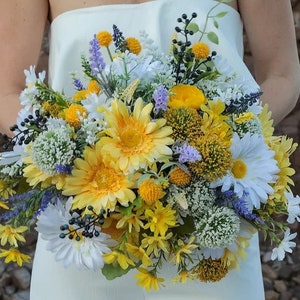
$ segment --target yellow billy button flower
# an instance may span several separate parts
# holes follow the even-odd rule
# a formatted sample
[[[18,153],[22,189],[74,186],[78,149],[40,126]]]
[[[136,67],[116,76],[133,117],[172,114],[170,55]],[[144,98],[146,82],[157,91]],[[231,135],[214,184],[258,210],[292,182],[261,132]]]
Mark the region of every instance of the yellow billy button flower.
[[[127,39],[126,37],[127,46],[130,52],[137,55],[141,52],[142,48],[142,47],[140,43],[136,38],[132,37],[128,37]]]
[[[86,108],[79,104],[71,104],[65,111],[65,119],[71,126],[78,127],[81,123],[80,118],[82,118],[86,117],[86,112],[87,114]]]
[[[105,47],[109,47],[109,46],[111,43],[113,39],[111,33],[107,31],[100,31],[96,36],[97,40],[98,38],[99,45]]]
[[[191,181],[191,175],[186,172],[182,169],[177,166],[170,172],[169,176],[170,182],[178,186],[184,186],[188,185]]]
[[[15,249],[7,249],[9,250],[4,249],[0,249],[1,253],[0,254],[0,258],[5,258],[4,262],[6,263],[15,262],[19,265],[17,266],[22,266],[23,262],[30,262],[31,258],[31,257],[27,255],[20,252],[19,250]]]
[[[214,260],[210,258],[207,259],[203,259],[199,264],[195,271],[197,277],[200,281],[205,282],[217,282],[219,281],[226,276],[229,270],[228,269],[226,265],[225,267],[221,259],[218,259]]]
[[[112,252],[104,254],[103,257],[104,261],[108,264],[117,264],[124,270],[125,270],[130,266],[135,266],[135,263],[127,256],[124,253],[116,251],[112,251]]]
[[[192,52],[195,56],[196,61],[197,60],[204,59],[208,57],[210,53],[210,50],[207,44],[203,42],[197,42],[193,44],[192,48]]]
[[[199,109],[202,105],[207,103],[207,100],[204,94],[200,89],[193,85],[182,84],[178,84],[171,88],[170,93],[168,104],[169,107],[172,108],[188,107],[189,108]]]
[[[156,292],[165,280],[162,278],[157,277],[156,273],[148,271],[147,269],[142,268],[138,268],[139,273],[135,275],[135,277],[137,280],[137,284],[141,286],[147,290],[148,291],[152,290],[153,288]]]
[[[165,192],[163,190],[162,185],[156,182],[155,179],[151,178],[148,178],[141,183],[139,187],[139,193],[141,197],[147,205],[151,206],[152,205],[158,200],[162,198],[165,194]]]
[[[23,235],[21,234],[28,230],[29,229],[25,226],[22,226],[14,228],[9,225],[6,225],[4,226],[0,224],[0,234],[1,246],[4,246],[7,242],[11,245],[17,247],[18,247],[18,241],[23,242],[25,242],[25,239]]]

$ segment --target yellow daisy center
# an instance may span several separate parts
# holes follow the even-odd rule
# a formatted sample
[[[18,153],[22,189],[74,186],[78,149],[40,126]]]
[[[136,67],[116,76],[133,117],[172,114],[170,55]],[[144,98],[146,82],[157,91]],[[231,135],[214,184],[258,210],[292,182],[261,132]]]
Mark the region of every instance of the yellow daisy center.
[[[127,127],[124,131],[120,133],[120,136],[122,144],[127,148],[131,148],[130,149],[137,147],[142,144],[143,138],[142,140],[142,135],[136,129],[131,127]]]
[[[104,165],[100,165],[98,171],[97,169],[94,175],[94,182],[91,183],[93,184],[96,189],[102,193],[107,193],[113,191],[115,191],[119,189],[119,181],[120,179],[117,173],[111,168],[105,167]]]
[[[238,160],[233,163],[232,172],[235,178],[240,179],[244,178],[247,172],[247,168],[246,164],[242,161],[240,160]]]

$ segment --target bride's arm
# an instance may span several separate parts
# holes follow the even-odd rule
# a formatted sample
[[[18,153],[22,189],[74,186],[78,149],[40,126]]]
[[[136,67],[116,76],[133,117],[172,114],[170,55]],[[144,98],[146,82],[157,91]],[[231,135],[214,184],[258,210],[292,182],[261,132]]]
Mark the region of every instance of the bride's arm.
[[[48,12],[48,0],[2,0],[0,3],[0,77],[0,132],[4,132],[9,133],[9,127],[15,122],[19,107],[19,95],[24,86],[25,78],[23,73],[24,69],[29,69],[29,65],[36,65],[38,61],[40,49]]]
[[[268,104],[273,113],[273,117],[276,123],[277,123],[292,110],[296,103],[299,96],[300,88],[300,73],[293,18],[290,0],[239,0],[239,7],[248,37],[253,58],[254,74],[263,91],[262,101]]]

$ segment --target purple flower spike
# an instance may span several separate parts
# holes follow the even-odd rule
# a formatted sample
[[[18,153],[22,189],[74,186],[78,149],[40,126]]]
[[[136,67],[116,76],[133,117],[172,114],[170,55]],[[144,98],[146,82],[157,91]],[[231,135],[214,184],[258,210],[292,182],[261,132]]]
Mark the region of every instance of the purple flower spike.
[[[93,39],[92,39],[90,43],[90,47],[89,51],[91,55],[90,56],[90,62],[91,72],[93,76],[96,76],[103,71],[105,67],[105,63],[102,55],[98,41],[96,37],[96,35],[95,34]]]
[[[168,94],[168,92],[164,85],[160,85],[154,92],[153,94],[153,98],[155,102],[154,112],[156,113],[160,111],[160,110],[165,111],[167,110]]]

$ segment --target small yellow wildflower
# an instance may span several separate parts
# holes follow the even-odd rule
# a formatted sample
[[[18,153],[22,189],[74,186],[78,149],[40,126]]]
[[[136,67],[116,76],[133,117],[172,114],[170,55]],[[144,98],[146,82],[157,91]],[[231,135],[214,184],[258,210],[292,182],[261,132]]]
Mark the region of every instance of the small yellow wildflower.
[[[42,106],[45,111],[45,112],[49,113],[52,117],[58,117],[60,112],[61,112],[61,106],[59,106],[59,105],[55,103],[51,103],[51,101],[47,101],[43,102]]]
[[[129,266],[135,266],[135,263],[127,256],[124,253],[116,251],[112,251],[112,252],[104,254],[103,257],[104,261],[108,264],[116,264],[116,263],[124,270],[128,269]]]
[[[184,259],[184,255],[185,257],[191,254],[193,249],[196,249],[198,246],[194,244],[193,243],[195,239],[195,238],[193,235],[188,242],[189,243],[184,243],[180,238],[177,243],[178,246],[174,255],[174,259],[177,265],[179,265]]]
[[[169,244],[168,240],[172,237],[172,233],[171,232],[164,236],[159,236],[158,234],[154,234],[154,236],[148,236],[147,234],[143,234],[144,239],[143,237],[141,244],[141,245],[145,250],[146,248],[146,254],[150,256],[150,255],[154,254],[157,258],[159,255],[159,251],[161,250],[166,253],[168,253],[169,249]]]
[[[141,286],[147,290],[147,291],[151,291],[149,290],[154,289],[156,292],[165,280],[162,278],[157,277],[157,276],[154,272],[150,272],[147,270],[143,268],[138,268],[139,272],[139,273],[135,275],[135,278],[137,278],[137,284]]]
[[[169,176],[170,182],[176,185],[180,186],[184,186],[188,185],[191,181],[191,175],[184,171],[183,169],[176,166],[171,172]]]
[[[166,233],[169,228],[172,227],[176,226],[176,211],[172,209],[170,204],[163,208],[163,204],[159,201],[155,201],[155,206],[145,210],[145,217],[148,221],[149,222],[145,225],[145,229],[149,228],[152,232],[165,236]]]
[[[187,107],[196,109],[200,109],[201,106],[207,102],[207,100],[203,92],[197,87],[195,85],[179,84],[171,88],[170,93],[168,104],[169,107],[172,108]]]
[[[141,52],[142,48],[142,47],[140,43],[136,38],[132,37],[128,37],[127,39],[126,37],[127,46],[130,52],[137,55]]]
[[[204,59],[208,57],[210,53],[210,50],[207,44],[203,42],[196,42],[192,47],[192,52],[195,56],[196,61],[197,60]]]
[[[239,115],[234,117],[234,122],[238,124],[241,124],[249,121],[253,119],[254,118],[254,114],[251,112],[245,112]]]
[[[107,31],[103,31],[99,32],[96,36],[97,40],[98,38],[99,45],[105,47],[109,47],[109,46],[111,43],[113,39],[111,33]]]
[[[70,107],[65,110],[65,120],[72,126],[76,127],[80,125],[81,123],[80,118],[85,117],[87,112],[85,108],[82,105],[78,104],[71,104]]]
[[[25,242],[25,238],[24,237],[21,233],[25,233],[24,232],[29,229],[25,226],[21,226],[16,228],[11,227],[10,225],[6,225],[4,226],[0,224],[0,233],[1,245],[4,246],[7,242],[11,245],[16,247],[18,246],[18,242],[16,241]]]
[[[139,187],[139,193],[141,197],[145,202],[146,204],[150,206],[154,204],[157,200],[161,199],[165,194],[161,185],[162,184],[157,183],[153,178],[148,178],[141,183]]]
[[[5,258],[5,263],[15,262],[20,266],[22,266],[23,262],[29,262],[31,259],[31,257],[27,255],[20,252],[19,250],[15,249],[10,249],[8,250],[4,249],[0,249],[1,253],[0,254],[0,258],[6,257]]]
[[[135,259],[137,259],[141,261],[143,266],[148,267],[153,265],[153,263],[151,259],[147,254],[145,250],[141,247],[138,247],[129,243],[126,243],[126,249],[129,254]]]
[[[140,228],[143,227],[143,222],[142,224],[143,215],[142,217],[143,211],[142,209],[138,210],[134,213],[133,211],[129,216],[124,215],[118,222],[116,226],[116,228],[121,228],[128,227],[128,232],[130,232],[130,234],[133,230],[137,232],[140,232]]]
[[[0,197],[4,197],[2,198],[7,199],[11,196],[15,194],[15,190],[6,182],[2,180],[0,180]]]

